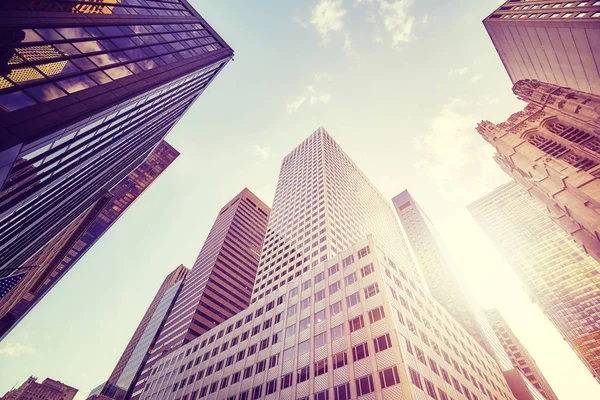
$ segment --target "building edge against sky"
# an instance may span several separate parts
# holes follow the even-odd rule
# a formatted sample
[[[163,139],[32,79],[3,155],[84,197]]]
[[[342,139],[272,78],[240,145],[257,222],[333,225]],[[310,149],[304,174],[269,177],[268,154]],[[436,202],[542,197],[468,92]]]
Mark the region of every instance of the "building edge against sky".
[[[113,225],[128,208],[145,192],[180,154],[167,141],[161,141],[144,162],[109,191],[87,211],[79,217],[28,261],[28,267],[20,281],[7,294],[0,299],[0,341],[7,337],[10,332],[84,255]]]
[[[201,249],[188,278],[184,281],[181,292],[167,316],[146,363],[143,367],[130,397],[136,400],[154,364],[161,356],[205,333],[215,326],[243,311],[249,305],[270,212],[270,208],[249,190],[245,188],[225,205],[221,209]]]
[[[116,400],[122,400],[130,398],[135,384],[140,375],[172,308],[181,291],[184,280],[189,276],[190,270],[181,264],[168,275],[164,280],[126,347],[107,381],[103,383],[90,392],[88,399],[97,399],[101,396]]]
[[[44,379],[41,383],[37,383],[37,378],[32,376],[17,388],[14,389],[6,393],[2,398],[4,400],[27,400],[34,399],[57,400],[73,400],[78,391],[78,390],[63,383],[49,378]]]
[[[392,202],[416,259],[429,292],[497,362],[515,397],[519,400],[525,400],[544,399],[543,395],[529,382],[527,377],[518,370],[514,371],[515,367],[512,362],[483,311],[465,288],[461,286],[456,276],[456,268],[453,260],[441,239],[437,230],[425,212],[406,190],[393,198]]]
[[[600,95],[600,71],[596,65],[600,65],[600,2],[595,0],[585,1],[546,1],[508,0],[485,19],[483,23],[513,84],[524,79],[533,79]]]
[[[284,159],[257,276],[252,305],[229,320],[158,359],[142,388],[141,399],[223,398],[236,399],[313,398],[319,400],[330,398],[347,399],[370,394],[374,398],[423,398],[426,393],[442,400],[492,398],[514,399],[494,359],[426,292],[403,238],[392,208],[324,129],[320,128]],[[382,240],[373,237],[372,232],[378,233]]]
[[[559,226],[551,219],[543,205],[533,198],[516,182],[508,182],[467,207],[470,212],[486,234],[490,237],[500,252],[515,271],[533,301],[538,305],[597,380],[600,376],[600,306],[597,300],[600,296],[600,265],[591,257]]]
[[[514,333],[501,314],[497,309],[487,309],[484,314],[494,330],[495,334],[501,342],[512,363],[547,400],[559,400],[538,366],[536,362]]]
[[[108,4],[100,13],[98,8],[65,7],[63,2],[0,1],[0,25],[5,29],[9,44],[2,51],[0,71],[0,275],[5,277],[18,268],[142,162],[233,57],[233,50],[185,0],[167,3],[159,2],[153,6],[128,0],[118,2],[103,0],[97,3]]]

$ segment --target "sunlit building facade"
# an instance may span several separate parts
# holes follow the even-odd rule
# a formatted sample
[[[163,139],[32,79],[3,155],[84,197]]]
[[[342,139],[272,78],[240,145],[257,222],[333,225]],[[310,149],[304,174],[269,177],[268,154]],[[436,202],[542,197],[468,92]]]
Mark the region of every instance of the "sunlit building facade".
[[[497,309],[489,309],[485,311],[485,315],[502,345],[506,353],[509,357],[514,367],[518,369],[546,400],[559,400],[533,358],[514,333],[501,314]]]
[[[392,207],[323,128],[319,129],[283,159],[251,306],[199,337],[158,359],[141,390],[141,399],[178,399],[195,400],[213,398],[232,400],[281,399],[424,399],[428,396],[443,400],[456,399],[514,399],[495,361],[425,290],[404,240]]]
[[[107,381],[93,390],[88,398],[101,395],[116,400],[122,400],[130,398],[135,384],[148,358],[181,290],[184,280],[188,277],[190,270],[181,264],[166,277],[147,310]]]
[[[4,339],[12,330],[107,231],[131,205],[173,162],[179,156],[179,152],[163,140],[144,162],[108,192],[107,192],[87,210],[25,263],[25,267],[19,269],[8,277],[24,274],[14,287],[0,299],[0,341]]]
[[[132,398],[137,399],[156,360],[165,354],[207,332],[219,324],[246,309],[250,303],[252,291],[270,212],[270,208],[246,188],[226,204],[220,211],[201,249],[188,278],[184,283],[181,292],[170,313],[133,391]]]
[[[518,275],[531,298],[541,308],[597,380],[600,375],[600,264],[591,257],[560,227],[551,219],[545,209],[518,184],[510,182],[498,188],[469,206],[469,211],[489,236]]]
[[[600,1],[594,0],[563,1],[559,0],[508,0],[483,21],[485,27],[496,49],[513,84],[523,79],[533,79],[586,92],[600,94],[600,71],[597,66],[600,62]]]
[[[0,2],[0,19],[2,47],[0,51],[0,277],[11,274],[115,185],[139,165],[166,135],[233,56],[233,51],[186,1],[98,0],[93,2],[60,0],[7,0]]]
[[[404,191],[392,199],[392,201],[420,269],[429,292],[450,314],[497,362],[513,394],[517,400],[531,400],[544,398],[535,388],[527,384],[526,377],[522,374],[514,371],[514,367],[503,346],[479,305],[472,299],[468,290],[462,286],[457,278],[455,267],[452,260],[433,223],[408,191]]]

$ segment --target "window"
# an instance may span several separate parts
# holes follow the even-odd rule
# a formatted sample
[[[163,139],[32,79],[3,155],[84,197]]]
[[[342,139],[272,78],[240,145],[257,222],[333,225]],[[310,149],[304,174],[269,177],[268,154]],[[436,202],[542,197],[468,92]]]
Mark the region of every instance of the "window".
[[[256,369],[255,373],[257,374],[264,371],[266,368],[266,360],[260,360],[256,365]]]
[[[332,295],[335,293],[337,293],[341,288],[341,283],[339,280],[329,285],[329,294]]]
[[[339,272],[339,263],[338,265],[337,263],[332,266],[328,268],[328,275],[331,276]]]
[[[375,283],[365,288],[364,291],[365,297],[366,299],[371,297],[374,296],[379,293],[379,288],[378,283]]]
[[[354,306],[360,302],[360,296],[359,292],[355,292],[347,297],[346,300],[347,304],[347,308],[350,308]]]
[[[269,319],[265,321],[264,320],[263,326],[263,330],[266,329],[270,328],[272,325],[272,320],[271,318]]]
[[[347,365],[348,361],[347,360],[347,356],[346,352],[341,352],[332,356],[332,360],[333,368],[334,370],[342,367],[346,365]]]
[[[257,386],[252,389],[252,400],[256,400],[261,398],[262,394],[262,384]]]
[[[356,282],[357,280],[357,276],[355,272],[352,273],[348,275],[344,278],[345,286],[349,286]]]
[[[399,374],[396,366],[380,371],[379,372],[379,376],[382,388],[382,389],[398,384],[400,381]]]
[[[309,281],[306,281],[301,284],[301,291],[304,291],[310,289],[311,285],[310,279]]]
[[[372,263],[370,263],[363,267],[362,267],[360,271],[363,278],[369,275],[373,272],[374,272],[374,267]]]
[[[374,390],[374,384],[373,380],[372,375],[367,375],[367,376],[360,378],[359,378],[355,381],[356,383],[356,387],[358,397],[359,396],[365,395],[373,392]]]
[[[287,313],[288,317],[295,315],[297,312],[297,305],[295,304],[288,308]]]
[[[285,331],[286,337],[286,339],[290,337],[295,335],[296,331],[296,324],[291,324],[293,325],[288,326]]]
[[[334,400],[350,400],[351,398],[350,387],[350,383],[346,383],[341,385],[334,387]]]
[[[409,373],[411,378],[411,382],[417,387],[422,390],[423,390],[423,387],[420,374],[410,367],[409,368]]]
[[[294,358],[294,347],[292,347],[287,349],[286,349],[283,354],[283,362],[292,361]]]
[[[310,317],[308,317],[299,321],[299,332],[301,332],[305,330],[306,329],[310,328]]]
[[[297,295],[298,293],[298,287],[297,287],[290,289],[289,293],[289,297],[291,298]]]
[[[374,345],[376,354],[377,353],[385,350],[391,347],[392,347],[391,339],[389,333],[374,339]]]
[[[257,345],[255,344],[249,347],[247,351],[247,355],[249,356],[253,355],[256,351],[257,349]]]
[[[264,394],[268,395],[276,392],[277,388],[277,379],[274,379],[266,383],[266,393]]]
[[[288,373],[287,375],[282,376],[281,381],[281,389],[284,389],[289,387],[292,386],[293,380],[293,375],[292,373]]]
[[[222,389],[226,387],[228,383],[229,379],[229,377],[226,377],[222,379],[221,382],[219,389]]]
[[[344,269],[345,268],[350,265],[354,262],[354,255],[350,255],[342,261],[342,265]]]
[[[247,379],[248,378],[252,375],[253,367],[254,366],[250,366],[246,368],[245,367],[243,375],[243,379]]]
[[[276,354],[270,357],[269,362],[269,368],[272,368],[278,365],[279,363],[279,353]]]
[[[281,331],[274,333],[272,336],[272,344],[275,344],[281,341],[282,339],[282,331]]]
[[[425,358],[425,356],[423,352],[419,347],[415,346],[414,348],[415,348],[416,355],[419,361],[425,365],[427,365]]]
[[[311,298],[309,297],[303,300],[302,299],[300,306],[301,310],[303,310],[310,307],[311,303]]]
[[[341,312],[342,310],[342,304],[341,300],[335,303],[330,306],[330,315],[333,316]]]
[[[450,377],[448,373],[444,368],[440,368],[442,376],[442,377],[446,383],[451,384]]]
[[[314,282],[316,284],[324,280],[324,272],[318,273],[320,274],[315,275]]]
[[[370,248],[371,247],[367,246],[358,251],[358,258],[361,259],[370,254]]]
[[[299,356],[304,354],[308,352],[310,349],[310,340],[306,340],[306,341],[299,343],[298,348],[298,354]]]
[[[342,324],[338,325],[338,326],[331,328],[331,341],[333,341],[341,338],[344,337],[344,325]]]
[[[233,373],[231,380],[231,384],[237,383],[240,379],[241,373],[240,371]]]
[[[435,374],[440,375],[437,364],[435,361],[428,357],[429,365],[431,369]]]
[[[364,319],[362,315],[359,316],[349,321],[350,332],[354,332],[364,327]]]
[[[324,332],[322,333],[314,336],[314,345],[315,349],[325,345],[326,344],[327,344],[326,332]]]
[[[427,394],[431,397],[437,400],[437,395],[433,383],[428,380],[429,379],[424,378],[425,386]]]
[[[315,298],[315,303],[316,303],[323,300],[325,297],[325,289],[322,289],[317,292],[316,292],[314,296]],[[309,304],[310,306],[310,303]]]
[[[306,381],[310,378],[310,370],[309,366],[305,366],[307,367],[302,368],[297,371],[297,383],[300,383]]]
[[[319,311],[314,314],[315,324],[321,322],[325,321],[326,317],[326,309],[322,309],[324,310]]]
[[[315,377],[322,375],[328,372],[328,367],[327,358],[323,360],[319,361],[314,364]]]
[[[368,312],[369,316],[370,323],[372,324],[380,320],[385,317],[383,306],[381,306]]]
[[[330,391],[326,390],[318,393],[314,394],[313,399],[316,400],[329,400],[329,392]]]
[[[367,343],[363,343],[352,348],[353,357],[353,361],[357,361],[367,357],[369,356],[368,347]]]
[[[450,400],[448,396],[443,390],[438,388],[438,389],[440,400]],[[492,397],[488,390],[488,396],[491,400]]]

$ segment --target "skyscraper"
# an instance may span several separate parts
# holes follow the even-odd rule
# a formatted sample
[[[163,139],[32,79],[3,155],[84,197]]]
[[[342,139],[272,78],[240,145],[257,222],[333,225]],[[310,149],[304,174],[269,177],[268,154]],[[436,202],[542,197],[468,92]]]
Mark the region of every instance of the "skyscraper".
[[[586,92],[600,94],[600,71],[597,67],[600,63],[600,1],[591,0],[581,1],[550,1],[508,0],[483,21],[485,27],[506,69],[513,84],[523,79],[533,79]]]
[[[466,289],[461,286],[456,276],[456,268],[435,227],[427,215],[407,191],[404,191],[392,199],[395,208],[422,273],[429,292],[464,328],[497,362],[515,397],[519,400],[539,399],[543,398],[534,387],[528,387],[525,376],[517,372],[513,372],[514,366],[481,308],[474,301]]]
[[[222,208],[200,251],[189,276],[184,283],[181,294],[175,304],[158,338],[145,368],[140,377],[133,394],[133,398],[138,398],[140,389],[143,385],[155,361],[165,353],[194,339],[247,308],[250,302],[253,285],[271,208],[266,205],[248,189],[244,189]]]
[[[8,0],[0,2],[0,220],[0,277],[11,274],[141,163],[153,150],[233,56],[233,51],[186,1],[98,0],[93,3],[65,0],[38,1],[32,0]]]
[[[48,292],[102,236],[118,219],[125,211],[162,173],[180,154],[168,142],[162,141],[145,161],[81,215],[30,259],[23,268],[16,271],[13,276],[23,275],[7,294],[0,299],[0,340],[4,339],[8,334]]]
[[[558,399],[533,358],[514,333],[503,317],[497,309],[489,309],[484,312],[487,318],[493,328],[496,335],[501,342],[506,352],[509,356],[514,367],[518,369],[541,394],[548,400],[558,400]]]
[[[7,392],[0,400],[26,400],[35,399],[58,400],[73,400],[78,390],[53,379],[47,378],[41,383],[37,383],[37,378],[32,376],[25,381],[20,387]]]
[[[180,292],[184,282],[190,271],[181,264],[166,277],[134,333],[122,355],[110,376],[108,381],[97,387],[90,393],[90,397],[102,395],[117,400],[122,400],[130,397],[136,382],[155,344],[159,334],[165,323]]]
[[[348,399],[352,398],[421,399],[428,395],[440,399],[514,399],[495,361],[424,289],[392,209],[386,200],[323,128],[319,129],[284,158],[262,253],[251,306],[197,338],[158,359],[141,389],[141,399],[199,399],[209,398],[244,400],[269,399]]]
[[[600,296],[600,265],[577,245],[568,234],[552,221],[543,207],[516,183],[511,182],[501,186],[469,206],[468,209],[483,229],[490,237],[520,278],[529,294],[555,326],[595,377],[600,380],[600,305],[597,300]]]
[[[511,115],[506,122],[496,125],[488,121],[482,121],[476,129],[496,150],[496,161],[509,175],[549,209],[553,219],[561,226],[593,257],[600,262],[600,165],[600,96],[581,92],[536,81],[518,81],[512,91],[522,100],[528,103],[524,110]]]

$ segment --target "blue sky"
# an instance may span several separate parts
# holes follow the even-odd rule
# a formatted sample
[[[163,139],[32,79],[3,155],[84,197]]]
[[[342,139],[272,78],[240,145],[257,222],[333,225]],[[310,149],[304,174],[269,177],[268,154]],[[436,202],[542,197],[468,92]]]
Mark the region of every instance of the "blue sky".
[[[80,399],[107,378],[165,275],[182,263],[190,268],[221,206],[246,186],[270,205],[282,158],[317,128],[323,125],[388,198],[408,188],[436,224],[456,260],[464,280],[483,306],[498,306],[533,355],[561,399],[600,398],[600,388],[534,304],[530,302],[512,272],[463,207],[509,179],[492,160],[492,149],[473,129],[483,119],[499,122],[524,106],[511,94],[511,84],[481,22],[502,1],[370,0],[250,1],[208,0],[191,2],[237,53],[235,57],[166,139],[183,154],[166,172],[0,345],[0,394],[32,375],[55,378],[80,389]]]

